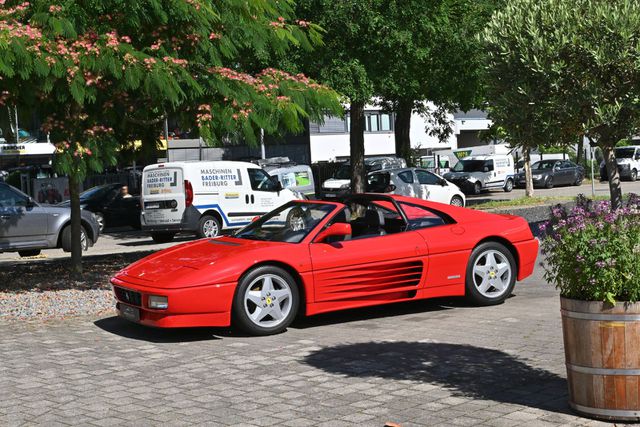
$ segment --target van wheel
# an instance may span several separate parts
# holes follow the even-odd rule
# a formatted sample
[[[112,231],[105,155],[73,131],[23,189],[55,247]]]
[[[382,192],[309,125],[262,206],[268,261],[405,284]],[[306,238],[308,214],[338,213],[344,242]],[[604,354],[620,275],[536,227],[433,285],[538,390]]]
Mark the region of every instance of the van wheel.
[[[209,215],[205,215],[200,219],[198,229],[198,237],[203,238],[212,238],[218,236],[221,228],[220,223],[216,217]]]
[[[305,214],[300,208],[296,207],[296,208],[291,209],[287,216],[286,222],[288,227],[293,231],[297,231],[304,230],[305,226]]]
[[[170,233],[151,233],[152,240],[156,243],[166,243],[170,242],[174,239],[175,233],[168,232]]]
[[[634,168],[631,172],[630,177],[630,182],[631,180],[633,182],[637,180],[637,170],[635,169]]]
[[[71,225],[69,224],[63,229],[61,237],[61,244],[63,251],[67,252],[71,252],[72,248]],[[81,243],[81,248],[82,252],[88,251],[89,247],[89,239],[85,227],[81,225],[81,233],[80,237]]]
[[[509,178],[506,182],[504,187],[504,191],[507,192],[511,192],[513,189],[513,180]]]

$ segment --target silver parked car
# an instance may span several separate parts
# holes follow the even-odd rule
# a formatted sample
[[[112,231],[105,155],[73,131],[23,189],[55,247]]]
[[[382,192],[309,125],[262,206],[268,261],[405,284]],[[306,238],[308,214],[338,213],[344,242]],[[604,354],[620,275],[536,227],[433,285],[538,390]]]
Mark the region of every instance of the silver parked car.
[[[47,206],[42,206],[35,202],[32,198],[6,183],[0,182],[0,252],[17,252],[22,256],[34,256],[39,254],[41,249],[60,248],[67,252],[71,251],[71,231],[70,222],[71,212],[69,207]],[[81,238],[82,248],[84,252],[96,242],[99,236],[99,226],[93,214],[83,210],[81,214],[82,233]]]
[[[434,173],[420,168],[402,168],[383,171],[370,172],[367,177],[367,192],[395,194],[419,198],[426,200],[463,207],[465,206],[466,198],[460,189],[454,184]]]

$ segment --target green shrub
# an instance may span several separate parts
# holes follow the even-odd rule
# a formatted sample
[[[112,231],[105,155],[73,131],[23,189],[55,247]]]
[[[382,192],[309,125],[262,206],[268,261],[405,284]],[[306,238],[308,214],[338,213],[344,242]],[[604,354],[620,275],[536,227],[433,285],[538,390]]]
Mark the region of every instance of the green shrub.
[[[607,301],[613,304],[617,301],[628,301],[635,302],[640,300],[640,198],[632,194],[623,208],[612,211],[608,200],[596,202],[579,196],[575,207],[569,211],[559,204],[551,208],[551,219],[540,228],[547,234],[542,243],[542,252],[546,258],[543,264],[545,269],[545,279],[558,288],[563,297],[591,301]]]

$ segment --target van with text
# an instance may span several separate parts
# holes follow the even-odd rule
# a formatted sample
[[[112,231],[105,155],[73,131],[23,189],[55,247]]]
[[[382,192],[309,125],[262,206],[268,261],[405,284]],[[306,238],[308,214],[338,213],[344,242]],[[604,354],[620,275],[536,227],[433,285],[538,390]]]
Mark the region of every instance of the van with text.
[[[247,162],[225,161],[196,161],[192,162],[170,162],[151,165],[144,168],[142,179],[142,201],[141,224],[142,229],[150,233],[154,241],[161,243],[171,241],[177,232],[189,232],[201,237],[214,237],[220,234],[222,230],[240,228],[250,223],[252,219],[276,208],[292,200],[303,198],[301,194],[282,187],[280,183],[257,165]]]

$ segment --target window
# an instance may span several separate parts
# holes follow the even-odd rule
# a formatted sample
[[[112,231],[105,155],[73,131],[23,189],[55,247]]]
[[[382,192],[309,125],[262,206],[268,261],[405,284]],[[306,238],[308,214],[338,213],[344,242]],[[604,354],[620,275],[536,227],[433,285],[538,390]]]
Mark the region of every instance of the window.
[[[7,186],[2,185],[4,186],[0,186],[0,208],[5,208],[26,207],[28,199],[24,196],[14,191]]]
[[[420,206],[402,202],[400,202],[400,206],[406,216],[409,223],[409,229],[411,230],[436,226],[443,225],[448,223],[447,219],[426,208]]]
[[[338,117],[328,116],[324,116],[324,123],[321,124],[317,123],[310,123],[309,128],[311,134],[332,133],[345,133],[349,131],[349,123],[343,119]]]
[[[494,165],[493,160],[486,160],[484,164],[483,171],[493,171],[494,169]]]
[[[410,171],[406,171],[398,174],[398,177],[404,182],[408,184],[410,184],[414,183],[414,177],[412,172]]]
[[[440,183],[440,179],[435,175],[427,171],[421,170],[416,170],[416,174],[418,179],[418,182],[423,185],[437,185]]]
[[[371,132],[375,132],[379,131],[379,122],[378,124],[379,115],[375,114],[370,114],[368,117],[367,123],[367,127],[368,127],[367,131]]]
[[[249,178],[251,185],[252,189],[258,191],[277,191],[277,185],[275,181],[265,172],[261,169],[248,169]]]
[[[380,116],[380,120],[381,124],[380,129],[382,131],[391,131],[391,115],[389,114],[381,114]]]

